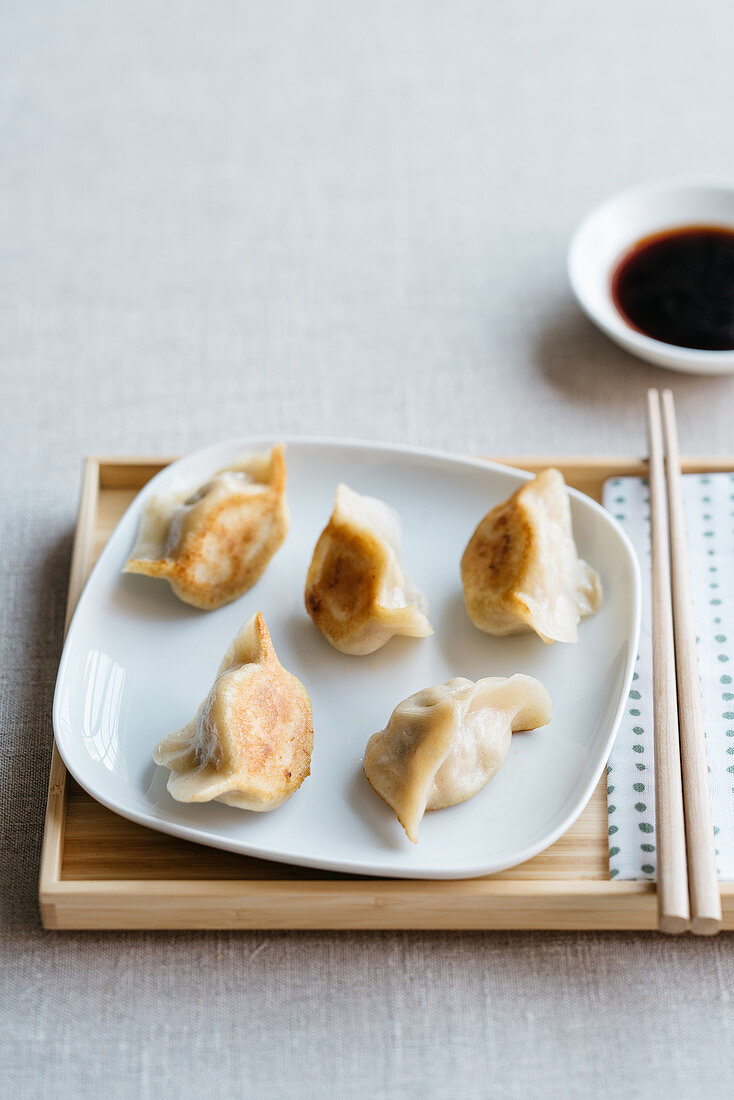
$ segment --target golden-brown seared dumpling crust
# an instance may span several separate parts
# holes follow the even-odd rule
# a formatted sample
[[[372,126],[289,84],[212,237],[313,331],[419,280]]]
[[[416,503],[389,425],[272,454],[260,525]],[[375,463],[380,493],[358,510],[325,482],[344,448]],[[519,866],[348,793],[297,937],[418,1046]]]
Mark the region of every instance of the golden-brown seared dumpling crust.
[[[598,610],[602,600],[601,581],[595,570],[578,556],[572,530],[570,506],[564,479],[558,470],[547,469],[515,492],[508,500],[494,508],[482,519],[468,543],[460,563],[466,607],[471,620],[479,629],[497,636],[534,630],[546,644],[554,641],[577,642],[579,619]]]
[[[163,738],[153,752],[154,761],[171,769],[167,787],[173,798],[183,802],[219,801],[245,810],[266,811],[278,807],[294,793],[309,774],[313,740],[312,710],[309,695],[302,683],[280,665],[261,612],[257,613],[246,623],[224,657],[213,686],[192,722]]]
[[[267,452],[248,456],[233,466],[219,472],[210,481],[195,492],[171,492],[153,496],[146,502],[135,545],[123,571],[166,579],[179,599],[200,609],[213,609],[235,600],[254,585],[288,534],[289,518],[285,495],[286,465],[283,445],[277,445]]]
[[[422,638],[433,633],[427,615],[427,601],[405,572],[399,559],[400,541],[400,522],[397,513],[381,500],[360,495],[343,484],[338,486],[333,513],[316,546],[308,572],[305,591],[306,609],[319,630],[335,648],[346,654],[365,655],[377,650],[396,634]]]
[[[540,682],[526,675],[515,675],[509,678],[487,677],[476,682],[460,677],[420,691],[397,705],[384,729],[370,738],[365,749],[364,768],[368,781],[378,795],[392,808],[410,840],[417,843],[419,826],[426,810],[439,809],[460,803],[475,795],[501,769],[510,748],[512,732],[545,726],[551,719],[552,704],[547,691]]]

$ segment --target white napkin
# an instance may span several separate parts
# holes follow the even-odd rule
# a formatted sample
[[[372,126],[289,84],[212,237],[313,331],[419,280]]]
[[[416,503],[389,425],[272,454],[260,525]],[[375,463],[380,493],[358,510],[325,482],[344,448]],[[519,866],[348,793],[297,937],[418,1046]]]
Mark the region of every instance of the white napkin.
[[[682,480],[699,669],[701,680],[713,818],[720,880],[734,880],[734,570],[734,474],[720,473],[705,475],[685,475]],[[656,879],[651,624],[649,494],[646,480],[625,476],[606,481],[602,501],[627,532],[639,556],[642,574],[642,626],[635,676],[625,712],[608,764],[608,792],[610,876],[625,879]]]

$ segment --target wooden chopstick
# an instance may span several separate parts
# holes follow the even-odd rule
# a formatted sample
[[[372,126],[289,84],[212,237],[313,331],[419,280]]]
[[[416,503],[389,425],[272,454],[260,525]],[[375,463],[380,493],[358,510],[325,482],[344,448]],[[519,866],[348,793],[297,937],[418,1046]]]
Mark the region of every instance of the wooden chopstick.
[[[691,915],[691,931],[700,935],[712,935],[720,930],[722,917],[711,808],[701,693],[690,587],[677,428],[673,396],[669,389],[662,396],[672,574],[672,596],[678,696],[678,708]]]
[[[654,727],[658,926],[661,932],[680,933],[687,929],[690,915],[679,739],[669,548],[660,404],[658,392],[651,389],[648,394],[649,477],[651,529],[652,619]]]

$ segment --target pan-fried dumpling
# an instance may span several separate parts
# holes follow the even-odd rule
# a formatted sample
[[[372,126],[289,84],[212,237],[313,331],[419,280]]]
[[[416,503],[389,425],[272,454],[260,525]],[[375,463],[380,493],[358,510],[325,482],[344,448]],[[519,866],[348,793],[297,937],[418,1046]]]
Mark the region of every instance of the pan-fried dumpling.
[[[289,516],[285,497],[286,467],[283,445],[277,445],[267,452],[249,455],[234,465],[220,471],[208,482],[194,491],[173,491],[152,496],[145,504],[135,544],[123,571],[166,579],[180,600],[201,609],[214,609],[232,601],[250,589],[260,577],[288,534]]]
[[[245,624],[223,658],[213,686],[191,723],[163,738],[153,752],[153,761],[172,770],[167,783],[170,794],[180,802],[218,801],[250,811],[267,811],[278,807],[296,791],[309,774],[313,739],[312,711],[309,695],[302,683],[280,665],[261,612],[257,613]]]
[[[344,653],[355,655],[369,654],[382,646],[394,635],[424,637],[433,634],[429,621],[427,601],[407,575],[400,561],[401,526],[398,514],[381,500],[356,493],[343,483],[337,489],[333,513],[316,546],[307,576],[305,598],[307,611],[320,631],[334,647]]]
[[[499,771],[508,753],[513,732],[538,728],[550,722],[552,706],[547,690],[540,682],[526,675],[515,675],[509,678],[485,678],[475,682],[465,678],[452,679],[443,684],[422,690],[402,702],[395,708],[385,729],[371,737],[366,746],[364,768],[369,783],[380,797],[393,809],[411,841],[417,842],[419,826],[425,811],[447,807],[465,801],[476,793]]]
[[[599,576],[591,566],[579,558],[573,536],[568,494],[561,472],[548,468],[514,493],[508,500],[491,510],[481,521],[465,549],[461,563],[461,571],[466,607],[472,622],[481,630],[498,636],[534,630],[544,642],[577,642],[579,619],[598,610],[602,600],[602,589]]]

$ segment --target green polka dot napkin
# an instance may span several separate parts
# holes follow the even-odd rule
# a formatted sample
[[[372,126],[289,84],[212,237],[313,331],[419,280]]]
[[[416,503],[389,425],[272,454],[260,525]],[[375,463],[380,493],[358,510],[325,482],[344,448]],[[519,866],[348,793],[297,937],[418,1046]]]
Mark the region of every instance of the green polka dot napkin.
[[[693,604],[697,636],[714,828],[716,836],[719,878],[734,881],[734,575],[731,569],[734,551],[734,475],[719,473],[707,475],[686,475],[682,478]],[[610,876],[625,879],[656,879],[656,849],[654,791],[649,499],[647,482],[637,477],[613,478],[604,484],[603,503],[627,532],[640,558],[643,584],[641,636],[635,674],[626,709],[608,765],[608,795]]]

